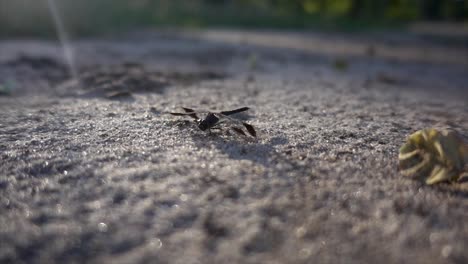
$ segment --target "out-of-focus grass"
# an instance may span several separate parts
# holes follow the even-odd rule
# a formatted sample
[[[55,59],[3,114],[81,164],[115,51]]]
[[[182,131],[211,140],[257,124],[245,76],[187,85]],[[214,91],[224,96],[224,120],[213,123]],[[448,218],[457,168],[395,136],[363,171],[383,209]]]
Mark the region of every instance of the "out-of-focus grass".
[[[209,1],[163,0],[63,0],[55,0],[62,14],[65,23],[72,36],[92,35],[110,32],[118,32],[136,28],[173,26],[182,27],[228,27],[294,29],[312,28],[316,30],[340,30],[351,31],[398,27],[405,24],[401,21],[394,21],[370,19],[351,19],[345,15],[346,6],[338,5],[329,7],[329,11],[325,16],[314,11],[315,6],[305,6],[306,10],[300,12],[285,8],[274,8],[263,1],[227,1],[223,4],[214,4]],[[0,37],[23,36],[55,36],[55,32],[47,6],[47,0],[0,0]]]

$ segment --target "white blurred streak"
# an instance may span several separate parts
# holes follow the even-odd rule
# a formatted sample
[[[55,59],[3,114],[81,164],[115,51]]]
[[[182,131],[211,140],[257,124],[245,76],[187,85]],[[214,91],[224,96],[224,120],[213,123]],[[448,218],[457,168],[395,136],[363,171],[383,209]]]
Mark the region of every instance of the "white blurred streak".
[[[61,44],[63,49],[64,55],[69,71],[72,76],[73,80],[78,80],[78,73],[76,67],[74,53],[70,40],[69,36],[66,30],[62,19],[56,4],[54,0],[47,0],[50,12],[53,18],[54,24],[55,25],[59,40]]]

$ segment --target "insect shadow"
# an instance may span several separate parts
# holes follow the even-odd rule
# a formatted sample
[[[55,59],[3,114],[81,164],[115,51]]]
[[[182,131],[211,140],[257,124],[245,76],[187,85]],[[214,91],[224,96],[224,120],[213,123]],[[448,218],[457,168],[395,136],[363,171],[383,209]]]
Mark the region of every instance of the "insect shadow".
[[[273,137],[266,142],[260,142],[256,140],[247,140],[243,137],[240,136],[227,138],[221,137],[215,134],[207,137],[194,132],[191,136],[194,143],[201,148],[214,147],[226,155],[231,159],[238,160],[248,160],[266,166],[270,165],[281,156],[277,153],[276,146],[283,145],[288,143],[288,139],[282,135]]]

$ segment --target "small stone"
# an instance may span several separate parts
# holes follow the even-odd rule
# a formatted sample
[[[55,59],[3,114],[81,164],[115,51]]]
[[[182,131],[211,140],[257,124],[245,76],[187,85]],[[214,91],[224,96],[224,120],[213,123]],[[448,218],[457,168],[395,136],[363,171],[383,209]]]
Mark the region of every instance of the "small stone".
[[[108,228],[107,224],[106,224],[102,222],[98,224],[98,230],[101,232],[107,232]]]

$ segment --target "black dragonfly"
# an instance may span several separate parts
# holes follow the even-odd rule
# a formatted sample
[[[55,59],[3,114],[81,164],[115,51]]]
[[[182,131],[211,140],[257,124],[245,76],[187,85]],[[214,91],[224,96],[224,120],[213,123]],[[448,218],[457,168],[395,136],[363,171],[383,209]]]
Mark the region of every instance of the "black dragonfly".
[[[243,112],[248,110],[251,108],[244,107],[228,111],[215,112],[207,111],[197,111],[191,108],[181,107],[185,111],[182,113],[171,112],[170,115],[181,116],[188,116],[194,119],[197,124],[198,128],[203,131],[212,131],[209,129],[218,128],[222,124],[228,125],[231,130],[241,135],[248,136],[243,129],[244,128],[246,129],[247,133],[253,137],[256,137],[256,131],[253,126],[240,120],[229,117],[231,115]],[[199,115],[203,115],[205,117],[200,119]]]

